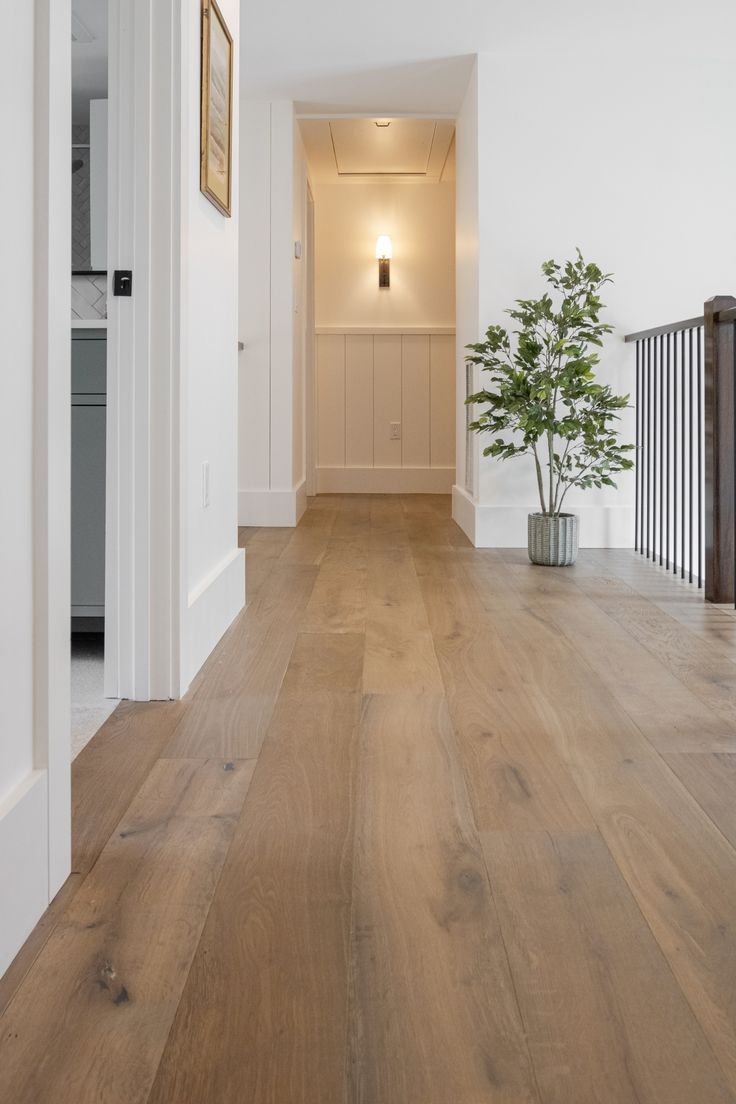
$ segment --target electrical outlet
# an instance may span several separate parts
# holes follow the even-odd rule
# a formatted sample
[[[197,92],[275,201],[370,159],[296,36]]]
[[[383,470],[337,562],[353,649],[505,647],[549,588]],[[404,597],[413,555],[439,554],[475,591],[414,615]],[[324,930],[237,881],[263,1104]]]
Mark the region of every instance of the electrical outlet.
[[[390,425],[390,440],[401,440],[401,423],[397,422],[391,422]]]
[[[210,503],[210,477],[209,462],[203,462],[202,467],[202,504],[203,508],[207,508]]]

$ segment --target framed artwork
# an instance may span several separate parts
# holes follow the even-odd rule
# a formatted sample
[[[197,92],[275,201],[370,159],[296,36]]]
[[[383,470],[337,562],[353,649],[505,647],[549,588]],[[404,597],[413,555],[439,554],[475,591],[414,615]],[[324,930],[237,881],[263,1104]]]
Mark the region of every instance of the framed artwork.
[[[202,192],[226,218],[231,216],[232,109],[233,41],[216,0],[202,0],[201,129],[201,153],[200,186]]]

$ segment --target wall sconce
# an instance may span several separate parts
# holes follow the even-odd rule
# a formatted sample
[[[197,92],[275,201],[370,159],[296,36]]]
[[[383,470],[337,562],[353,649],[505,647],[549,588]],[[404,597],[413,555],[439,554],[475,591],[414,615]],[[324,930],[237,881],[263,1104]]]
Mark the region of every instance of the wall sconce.
[[[378,260],[378,284],[379,288],[390,288],[390,260],[392,256],[392,246],[390,237],[386,235],[382,235],[378,237],[376,244],[376,257]]]

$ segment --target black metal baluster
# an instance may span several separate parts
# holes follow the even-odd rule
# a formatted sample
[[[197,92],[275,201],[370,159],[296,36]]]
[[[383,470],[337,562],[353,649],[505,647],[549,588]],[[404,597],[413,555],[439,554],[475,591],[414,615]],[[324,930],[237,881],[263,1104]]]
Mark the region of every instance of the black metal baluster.
[[[736,321],[731,325],[731,345],[733,350],[732,377],[732,431],[733,453],[732,460],[733,470],[736,474]],[[736,609],[736,476],[733,481],[734,485],[732,507],[733,512],[732,525],[733,567],[734,609]]]
[[[655,336],[652,340],[652,455],[652,499],[651,554],[652,562],[656,562],[657,526],[657,469],[658,437],[657,430],[658,420],[657,416],[658,408],[658,384],[657,341]]]
[[[664,540],[664,495],[665,491],[664,472],[664,339],[660,332],[659,348],[660,372],[660,568],[663,562]]]
[[[644,532],[643,551],[649,559],[649,527],[651,486],[649,473],[650,467],[650,436],[651,386],[650,363],[650,340],[646,339],[644,348],[645,368],[645,389],[646,395],[644,433],[644,458],[643,473],[646,486],[645,490],[644,523]]]
[[[678,571],[678,335],[673,332],[672,339],[672,460],[672,572]]]
[[[693,449],[693,441],[695,436],[693,422],[694,400],[693,388],[694,380],[693,351],[693,331],[689,328],[688,336],[689,404],[689,527],[688,542],[689,548],[688,571],[688,581],[692,584],[693,576],[693,542],[694,528],[693,505],[694,497],[693,476],[694,472]]]
[[[683,329],[680,334],[680,379],[682,395],[682,437],[681,444],[682,454],[680,458],[680,469],[682,477],[682,499],[681,504],[682,524],[682,543],[680,567],[680,577],[685,578],[685,333]]]
[[[641,346],[642,378],[642,421],[641,425],[642,441],[641,468],[642,481],[641,516],[640,553],[643,557],[646,553],[646,536],[648,485],[647,475],[648,455],[647,426],[648,422],[648,386],[647,363],[647,350],[645,339]]]
[[[703,586],[703,346],[704,330],[697,330],[697,337],[697,583],[698,587]]]
[[[666,334],[665,339],[665,383],[666,387],[665,410],[666,441],[665,450],[665,506],[665,567],[669,570],[670,546],[670,492],[671,488],[670,473],[670,423],[671,417],[670,402],[671,398],[670,359],[671,347],[670,334]]]
[[[641,341],[636,341],[636,389],[635,440],[636,444],[635,455],[636,462],[635,479],[635,551],[639,551],[639,524],[640,502],[640,479],[641,475],[640,456],[641,439],[640,432],[641,402],[640,378],[641,368]]]
[[[650,560],[651,544],[651,531],[650,524],[652,513],[652,472],[651,468],[652,420],[652,343],[651,338],[647,338],[647,559]]]

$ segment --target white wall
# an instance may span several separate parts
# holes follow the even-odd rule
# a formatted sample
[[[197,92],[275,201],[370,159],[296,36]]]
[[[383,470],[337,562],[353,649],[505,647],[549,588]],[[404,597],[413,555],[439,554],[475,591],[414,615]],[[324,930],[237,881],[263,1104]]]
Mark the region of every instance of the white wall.
[[[298,126],[294,126],[293,134],[294,154],[292,238],[295,247],[291,257],[293,307],[294,311],[292,383],[293,390],[292,485],[299,488],[305,481],[305,464],[306,419],[305,402],[306,385],[305,374],[307,358],[306,342],[314,337],[307,334],[308,247],[307,236],[307,191],[308,173],[306,155]],[[301,257],[296,257],[297,243],[301,249]]]
[[[188,683],[244,602],[244,558],[237,541],[238,367],[239,60],[237,47],[234,52],[232,158],[232,217],[224,218],[199,189],[200,113],[200,3],[190,0],[183,11],[182,64],[182,130],[181,137],[182,199],[181,226],[182,292],[180,315],[182,331],[183,411],[182,440],[185,445],[182,470],[185,528],[185,571],[189,611],[183,669],[184,685]],[[220,9],[236,44],[239,40],[239,3],[235,0],[220,0]],[[209,465],[209,505],[203,505],[203,467]]]
[[[316,390],[315,419],[317,492],[367,493],[450,493],[455,473],[455,333],[344,332],[318,331],[316,359]],[[399,436],[392,437],[391,424],[398,426]]]
[[[227,219],[199,192],[200,132],[201,5],[195,0],[110,0],[109,176],[108,269],[133,269],[133,295],[108,300],[108,439],[106,635],[106,688],[111,695],[145,700],[180,696],[244,603],[244,555],[237,542],[237,499],[238,57],[234,58],[233,175],[233,216]],[[239,34],[239,4],[230,0],[221,9],[237,45]],[[203,501],[203,465],[209,466],[209,504]]]
[[[318,182],[315,195],[316,267],[315,313],[317,326],[348,327],[453,327],[455,319],[455,270],[454,186],[451,182],[431,183],[400,179],[353,178]],[[375,254],[376,238],[385,233],[392,239],[391,288],[379,289]]]
[[[239,393],[239,488],[258,490],[270,487],[270,399],[271,309],[270,257],[271,245],[271,103],[244,100],[240,106],[241,133],[240,144],[244,163],[240,166],[239,303],[239,333],[246,346],[238,358]]]
[[[238,520],[241,525],[295,525],[306,505],[304,470],[304,381],[306,253],[296,259],[293,242],[305,239],[307,172],[291,101],[269,103],[244,100],[241,105],[241,196],[239,326],[245,348],[239,358],[239,493]]]
[[[736,284],[736,226],[725,215],[736,188],[736,147],[728,139],[734,84],[732,63],[717,58],[673,56],[650,50],[644,58],[582,49],[573,56],[555,55],[553,67],[543,55],[483,54],[478,57],[477,98],[472,82],[463,112],[469,120],[477,103],[478,161],[475,181],[472,148],[463,154],[462,124],[458,134],[458,195],[477,192],[480,198],[478,242],[479,330],[503,319],[503,311],[517,297],[537,295],[544,287],[538,268],[545,258],[565,259],[579,245],[585,256],[616,275],[614,285],[606,289],[607,319],[617,328],[602,357],[601,377],[625,393],[633,387],[633,351],[621,343],[624,333],[701,313],[703,300],[716,292],[732,293]],[[533,471],[526,459],[500,463],[481,459],[476,517],[478,543],[524,545],[526,507],[535,507]],[[633,479],[621,478],[619,491],[569,493],[567,504],[582,515],[582,543],[629,544],[633,536]],[[470,279],[458,314],[472,323],[475,292]],[[631,415],[623,422],[628,439],[634,439]],[[467,506],[457,494],[455,506],[467,516]]]
[[[456,121],[455,153],[456,157],[456,328],[457,333],[456,410],[456,481],[472,494],[477,483],[477,449],[467,447],[467,409],[464,404],[467,393],[467,370],[464,358],[467,345],[478,340],[479,327],[479,227],[478,132],[478,92],[477,69],[474,64],[469,81],[467,91]]]
[[[29,3],[18,9],[14,45],[0,71],[6,150],[12,150],[14,173],[0,173],[0,215],[4,256],[13,262],[3,264],[0,274],[0,304],[2,308],[2,370],[0,374],[0,444],[6,476],[0,483],[4,538],[0,551],[0,676],[2,687],[0,701],[0,801],[31,771],[33,761],[32,696],[32,622],[33,604],[32,507],[33,289],[33,212],[34,128],[33,105],[34,43],[34,5]],[[28,185],[18,189],[16,172]]]

